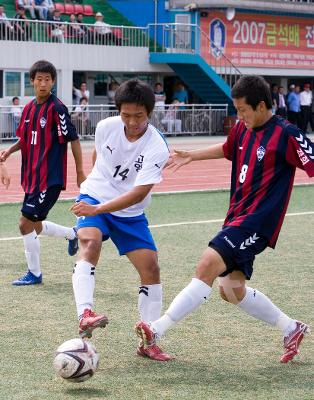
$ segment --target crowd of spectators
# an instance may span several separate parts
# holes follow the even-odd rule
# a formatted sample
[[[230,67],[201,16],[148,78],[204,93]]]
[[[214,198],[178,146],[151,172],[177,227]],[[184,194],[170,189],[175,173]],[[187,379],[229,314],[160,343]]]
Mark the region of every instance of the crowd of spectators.
[[[100,12],[95,13],[95,20],[93,24],[85,24],[83,20],[84,16],[82,13],[75,14],[71,14],[67,20],[63,17],[59,8],[55,8],[54,0],[18,0],[17,7],[17,12],[11,21],[6,15],[4,6],[0,3],[0,40],[20,40],[27,41],[32,39],[32,20],[37,20],[51,22],[47,28],[47,32],[52,41],[63,43],[66,38],[73,39],[77,42],[83,44],[122,45],[122,33],[119,28],[115,28],[105,22],[103,14]]]
[[[291,84],[286,92],[284,87],[275,84],[271,85],[272,91],[273,113],[281,116],[293,124],[297,126],[305,132],[310,128],[314,132],[314,115],[313,117],[314,109],[313,95],[310,83],[306,83],[301,86],[297,84]]]

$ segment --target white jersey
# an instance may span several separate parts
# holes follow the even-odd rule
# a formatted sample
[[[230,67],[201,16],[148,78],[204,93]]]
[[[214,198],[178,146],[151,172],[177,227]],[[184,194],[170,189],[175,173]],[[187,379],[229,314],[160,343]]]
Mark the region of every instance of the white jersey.
[[[162,178],[161,174],[163,168],[169,157],[169,149],[164,139],[155,127],[149,124],[147,129],[144,135],[134,142],[130,142],[125,136],[124,125],[120,116],[105,118],[97,124],[95,135],[95,145],[97,156],[95,164],[92,171],[81,185],[80,193],[88,195],[103,203],[113,199],[129,191],[136,186],[154,184],[161,182]],[[150,202],[151,198],[151,192],[141,202],[122,210],[112,212],[113,215],[124,217],[129,217],[141,215]]]

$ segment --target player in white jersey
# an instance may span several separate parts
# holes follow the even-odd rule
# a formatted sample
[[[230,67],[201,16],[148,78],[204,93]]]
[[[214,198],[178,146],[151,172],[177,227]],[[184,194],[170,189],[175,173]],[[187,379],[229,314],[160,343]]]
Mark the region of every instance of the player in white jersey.
[[[72,206],[72,210],[78,218],[77,226],[80,243],[80,251],[73,275],[73,287],[79,320],[79,332],[82,337],[91,337],[94,328],[107,326],[108,320],[105,315],[97,315],[93,310],[93,295],[95,284],[94,274],[99,258],[103,241],[110,238],[118,249],[120,255],[126,255],[139,273],[141,284],[139,288],[138,308],[141,318],[146,321],[154,321],[160,317],[162,302],[162,289],[156,249],[144,212],[151,199],[151,191],[154,185],[162,180],[161,172],[169,157],[169,149],[163,137],[158,130],[149,123],[149,117],[154,107],[155,100],[153,90],[146,84],[138,80],[131,80],[122,84],[116,92],[115,100],[120,116],[110,117],[98,123],[95,135],[94,167],[81,187],[77,202]],[[156,345],[146,348],[140,343],[136,354],[160,361],[166,361],[171,358]]]

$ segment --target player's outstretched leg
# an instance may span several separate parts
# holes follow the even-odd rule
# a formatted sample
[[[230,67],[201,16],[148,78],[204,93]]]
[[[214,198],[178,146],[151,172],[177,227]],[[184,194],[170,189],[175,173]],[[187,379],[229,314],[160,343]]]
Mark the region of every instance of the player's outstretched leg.
[[[142,346],[139,346],[137,353],[138,355],[150,358],[157,361],[168,361],[174,358],[169,355],[170,354],[165,353],[157,346],[156,341],[157,338],[156,335],[147,323],[141,321],[136,324],[135,329],[136,333],[142,342]]]
[[[284,352],[280,359],[281,363],[287,363],[293,359],[299,352],[299,347],[304,337],[304,335],[310,332],[310,330],[309,326],[302,322],[298,321],[296,321],[296,327],[288,336],[284,337]]]
[[[104,315],[99,315],[89,309],[85,309],[79,323],[79,333],[82,338],[91,338],[93,330],[97,328],[104,328],[108,323],[108,318]]]
[[[52,222],[48,221],[43,221],[42,224],[42,231],[39,233],[42,235],[54,237],[63,237],[67,239],[68,241],[68,253],[70,256],[74,256],[77,252],[79,248],[78,244],[77,229],[76,227],[71,227],[71,228],[56,224]]]

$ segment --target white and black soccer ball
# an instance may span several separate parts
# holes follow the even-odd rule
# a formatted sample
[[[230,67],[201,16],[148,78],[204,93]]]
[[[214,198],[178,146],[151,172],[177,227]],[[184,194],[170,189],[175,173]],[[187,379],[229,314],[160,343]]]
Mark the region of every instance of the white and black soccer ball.
[[[53,363],[54,368],[61,377],[72,382],[82,382],[87,380],[93,376],[98,367],[99,361],[99,356],[94,346],[89,342],[79,338],[75,338],[67,341],[60,345],[56,351],[56,354]]]

